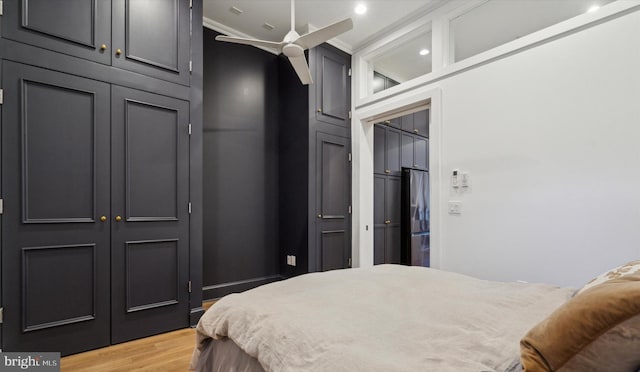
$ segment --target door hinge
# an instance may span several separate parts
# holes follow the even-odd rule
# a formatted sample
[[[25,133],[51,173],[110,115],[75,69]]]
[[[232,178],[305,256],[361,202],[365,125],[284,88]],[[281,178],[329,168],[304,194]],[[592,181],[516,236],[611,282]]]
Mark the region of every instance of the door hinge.
[[[352,70],[350,67],[348,70],[348,76],[352,76]]]
[[[0,324],[4,323],[3,322],[3,308],[0,308]]]
[[[351,119],[352,119],[352,113],[350,110],[348,113],[348,118]]]
[[[191,136],[192,134],[192,125],[190,122],[188,125],[188,135]]]
[[[3,1],[0,1],[0,16],[4,15],[3,14]]]
[[[351,214],[352,212],[352,207],[350,204],[348,208],[348,213]]]
[[[3,89],[0,89],[0,105],[3,104]]]
[[[192,293],[192,281],[188,281],[188,292],[191,293]]]
[[[192,8],[193,6],[193,0],[189,0],[189,7]]]
[[[193,66],[193,64],[191,60],[189,62],[189,72],[192,72]]]
[[[352,160],[352,153],[349,153],[348,156],[348,161],[351,162]]]
[[[188,204],[188,213],[191,214],[192,212],[192,204],[190,201]]]
[[[0,199],[0,215],[3,214],[3,199]]]

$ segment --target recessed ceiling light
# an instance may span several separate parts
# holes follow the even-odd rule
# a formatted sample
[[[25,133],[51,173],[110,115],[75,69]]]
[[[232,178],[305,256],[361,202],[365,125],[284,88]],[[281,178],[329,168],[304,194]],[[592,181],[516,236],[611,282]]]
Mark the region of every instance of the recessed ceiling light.
[[[358,3],[354,9],[355,13],[361,15],[366,13],[367,9],[366,5],[363,3]]]
[[[594,5],[590,7],[587,12],[593,12],[597,11],[600,7],[601,6],[595,5]]]
[[[427,49],[424,49],[420,50],[419,54],[422,56],[425,56],[429,54],[431,52]]]

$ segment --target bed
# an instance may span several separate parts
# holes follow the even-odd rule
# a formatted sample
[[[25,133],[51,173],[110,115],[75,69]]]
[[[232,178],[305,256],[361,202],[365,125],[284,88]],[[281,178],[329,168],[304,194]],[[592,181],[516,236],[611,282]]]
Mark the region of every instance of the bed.
[[[520,371],[525,344],[523,337],[541,324],[544,328],[538,335],[553,329],[545,321],[571,298],[576,290],[543,284],[506,283],[481,280],[464,275],[428,268],[393,265],[380,265],[369,268],[350,269],[308,274],[259,287],[240,294],[231,294],[221,299],[204,314],[197,327],[197,345],[192,358],[191,369],[198,371],[366,371]],[[552,343],[548,345],[536,339],[535,332],[528,342],[541,349],[531,353],[529,360],[542,359],[541,364],[553,359],[544,349],[554,351],[565,348]],[[640,333],[631,335],[636,342],[640,341]],[[636,371],[640,361],[627,371]],[[556,370],[551,367],[530,370]],[[638,293],[638,286],[632,288],[634,295]],[[564,355],[560,364],[567,364]]]

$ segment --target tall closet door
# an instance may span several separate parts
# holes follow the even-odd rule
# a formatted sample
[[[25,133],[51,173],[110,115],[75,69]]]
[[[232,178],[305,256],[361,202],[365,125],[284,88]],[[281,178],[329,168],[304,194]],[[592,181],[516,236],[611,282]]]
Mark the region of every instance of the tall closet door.
[[[189,0],[112,0],[113,8],[113,24],[112,31],[114,55],[112,65],[149,76],[189,86],[190,76],[189,68],[190,42],[190,17]]]
[[[349,151],[349,139],[318,132],[316,146],[316,209],[317,213],[315,234],[317,239],[316,244],[318,267],[323,271],[348,267],[348,261],[351,255],[350,240],[350,218],[349,214],[350,192],[350,169],[348,157]]]
[[[112,342],[116,343],[188,326],[188,258],[189,252],[188,161],[188,102],[113,85],[112,90],[112,266]]]
[[[346,128],[350,128],[350,121],[349,116],[351,91],[350,86],[351,79],[349,76],[350,60],[350,56],[338,53],[326,48],[316,48],[316,73],[315,82],[311,89],[315,89],[316,101],[316,120],[326,123],[337,125]]]
[[[11,0],[4,2],[2,29],[2,37],[62,53],[106,64],[110,64],[111,58],[110,50],[111,38],[110,32],[111,12],[111,5],[109,1],[101,0],[67,0],[63,1],[41,0]]]
[[[2,110],[2,194],[4,201],[2,220],[2,301],[4,309],[2,349],[14,351],[60,351],[64,355],[108,345],[110,340],[109,238],[110,234],[109,204],[110,184],[109,84],[20,64],[3,61],[4,102]]]

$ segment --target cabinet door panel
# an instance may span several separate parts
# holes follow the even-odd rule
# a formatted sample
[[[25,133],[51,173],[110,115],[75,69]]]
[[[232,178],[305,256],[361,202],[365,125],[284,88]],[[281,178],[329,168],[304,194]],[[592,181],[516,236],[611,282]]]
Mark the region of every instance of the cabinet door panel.
[[[111,10],[110,2],[99,0],[68,0],[62,1],[40,0],[13,0],[4,2],[4,10],[2,26],[2,37],[58,52],[106,64],[110,64],[111,58],[110,50],[111,38],[110,32]],[[106,51],[99,48],[102,44],[106,46]]]
[[[425,110],[414,113],[414,132],[419,135],[425,137],[429,136],[428,130],[429,122],[429,110]]]
[[[190,80],[189,71],[190,37],[190,15],[188,1],[178,0],[113,0],[113,49],[116,53],[113,59],[113,66],[165,80],[188,85]],[[117,49],[122,50],[121,54],[117,56]]]
[[[386,162],[385,173],[391,175],[400,175],[401,167],[401,158],[400,154],[401,138],[401,132],[399,131],[387,128],[386,137]]]
[[[401,211],[401,177],[389,177],[386,179],[385,190],[385,217],[388,222],[389,220],[391,225],[400,225]]]
[[[375,125],[374,128],[374,173],[381,174],[385,174],[385,163],[386,135],[385,128],[379,125]]]
[[[347,115],[350,109],[350,78],[347,71],[350,67],[350,58],[335,52],[326,48],[316,48],[316,75],[315,82],[311,89],[315,89],[316,97],[316,120],[323,122],[338,125],[346,128],[350,127],[350,120]]]
[[[402,140],[401,163],[402,167],[412,168],[414,165],[414,136],[407,134],[402,134]]]
[[[376,265],[385,263],[385,249],[386,241],[385,236],[386,228],[383,226],[376,226],[374,229],[374,264]]]
[[[396,264],[401,264],[401,232],[400,225],[396,226],[389,226],[386,228],[385,255],[385,263]]]
[[[414,114],[410,114],[400,117],[401,121],[401,129],[404,131],[409,132],[413,132],[414,130]]]
[[[374,176],[374,225],[384,225],[386,214],[385,203],[386,191],[385,193],[386,185],[386,178],[383,176]]]
[[[421,169],[428,169],[428,140],[417,136],[416,135],[414,144],[415,150],[414,152],[415,156],[415,167]]]

